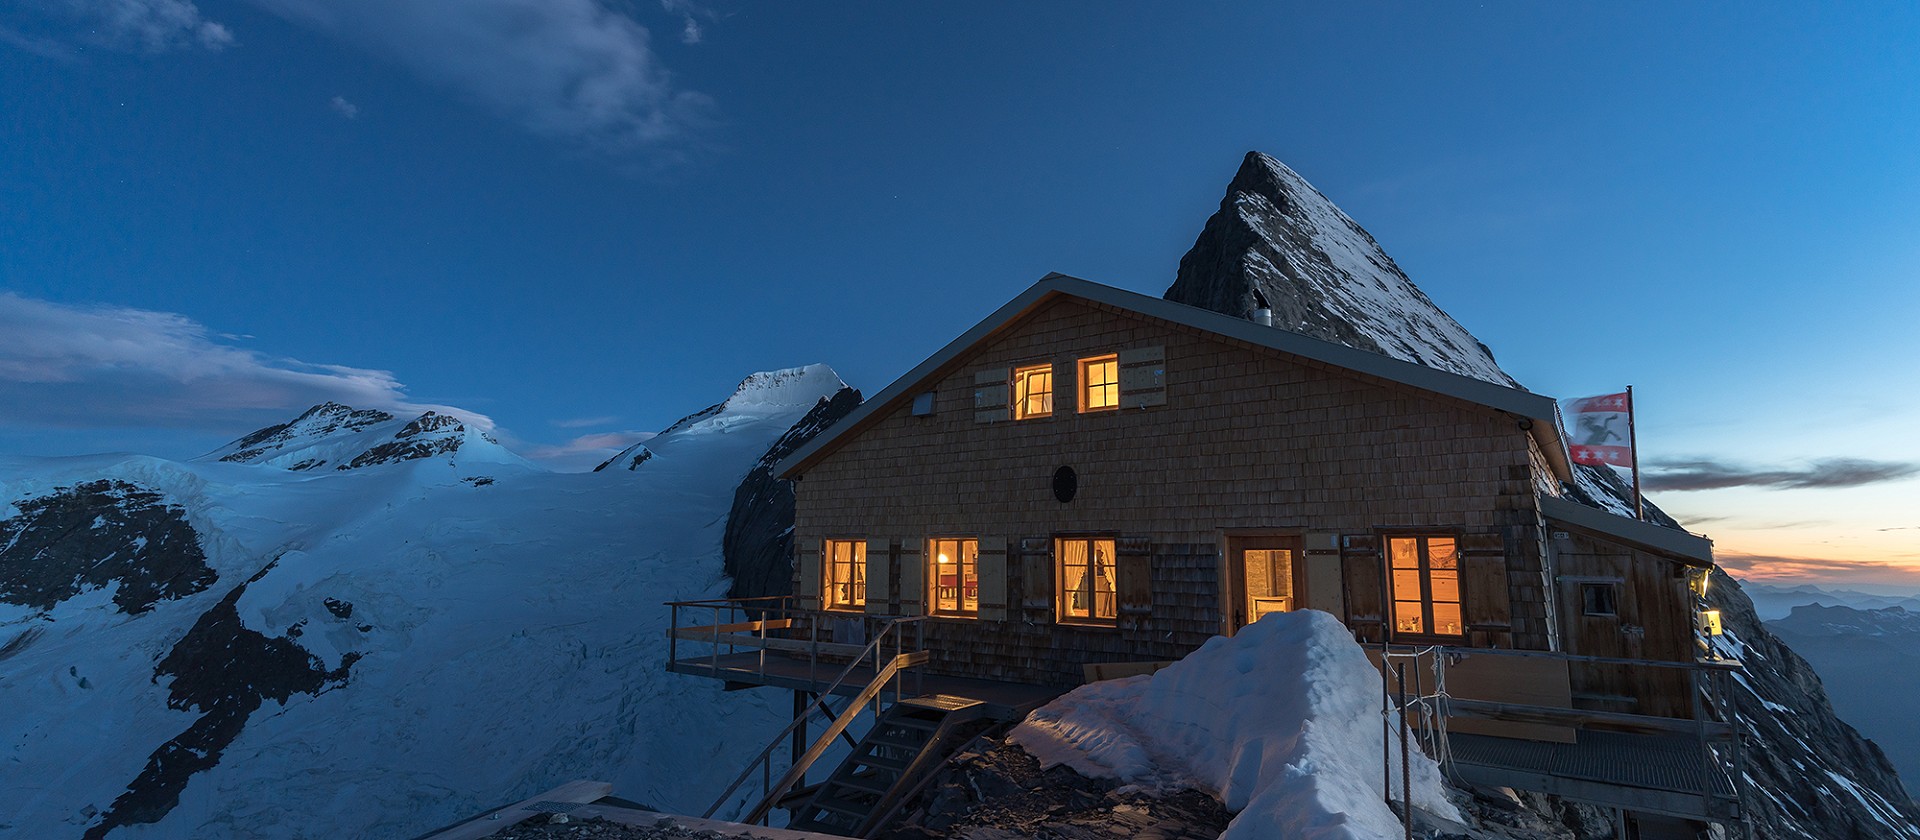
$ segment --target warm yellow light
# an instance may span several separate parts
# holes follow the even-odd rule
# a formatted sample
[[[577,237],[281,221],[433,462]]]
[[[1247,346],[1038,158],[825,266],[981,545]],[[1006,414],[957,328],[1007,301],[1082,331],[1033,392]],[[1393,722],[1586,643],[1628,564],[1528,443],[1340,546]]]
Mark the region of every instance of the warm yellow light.
[[[951,562],[947,554],[942,553],[937,556],[937,562],[941,564],[947,564]]]
[[[1722,635],[1723,631],[1721,612],[1717,609],[1701,611],[1700,615],[1702,631],[1709,636],[1717,636]]]

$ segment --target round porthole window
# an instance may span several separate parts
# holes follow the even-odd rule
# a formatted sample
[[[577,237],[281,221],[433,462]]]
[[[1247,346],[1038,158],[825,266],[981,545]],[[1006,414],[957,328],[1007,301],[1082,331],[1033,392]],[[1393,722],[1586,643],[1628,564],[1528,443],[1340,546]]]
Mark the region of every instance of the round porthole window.
[[[1053,492],[1056,499],[1062,503],[1071,502],[1077,493],[1078,485],[1077,474],[1071,466],[1060,466],[1053,475]]]

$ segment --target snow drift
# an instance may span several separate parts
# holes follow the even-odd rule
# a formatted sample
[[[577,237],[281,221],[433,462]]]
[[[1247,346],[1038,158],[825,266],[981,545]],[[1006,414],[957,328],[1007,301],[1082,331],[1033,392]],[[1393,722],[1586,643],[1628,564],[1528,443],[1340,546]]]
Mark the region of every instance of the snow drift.
[[[1191,786],[1214,793],[1229,810],[1239,812],[1222,840],[1281,837],[1309,840],[1366,840],[1401,837],[1402,824],[1385,803],[1379,674],[1339,620],[1321,611],[1270,614],[1231,638],[1215,637],[1186,658],[1153,675],[1090,684],[1074,690],[1034,713],[1012,733],[1012,739],[1046,765],[1065,764],[1086,775],[1113,778],[1155,788]],[[1454,821],[1461,818],[1445,796],[1437,764],[1416,751],[1411,762],[1414,806]],[[1394,798],[1399,799],[1399,760],[1393,760]]]

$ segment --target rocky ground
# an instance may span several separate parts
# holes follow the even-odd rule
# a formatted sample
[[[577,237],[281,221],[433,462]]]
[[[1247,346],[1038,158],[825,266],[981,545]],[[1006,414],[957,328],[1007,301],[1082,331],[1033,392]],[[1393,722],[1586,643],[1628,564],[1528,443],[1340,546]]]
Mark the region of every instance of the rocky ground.
[[[597,817],[581,819],[557,813],[549,817],[531,819],[490,836],[491,840],[747,840],[754,835],[732,834],[688,828],[663,819],[651,826],[640,826],[618,823]]]
[[[1210,795],[1190,790],[1163,797],[1124,788],[1109,780],[1089,779],[1064,766],[1042,771],[1039,762],[1015,745],[990,737],[948,763],[895,829],[881,836],[887,840],[928,840],[933,837],[960,840],[1012,840],[1019,837],[1047,840],[1110,840],[1119,836],[1147,840],[1213,840],[1225,829],[1232,816]]]

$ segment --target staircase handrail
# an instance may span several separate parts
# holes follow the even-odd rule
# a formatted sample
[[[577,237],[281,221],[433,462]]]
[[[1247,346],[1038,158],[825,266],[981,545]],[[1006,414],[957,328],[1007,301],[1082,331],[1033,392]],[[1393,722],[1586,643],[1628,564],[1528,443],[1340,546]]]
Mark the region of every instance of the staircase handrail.
[[[771,755],[789,735],[825,706],[825,701],[871,653],[877,661],[879,647],[889,633],[898,633],[897,625],[922,619],[916,616],[891,619],[886,621],[860,654],[852,659],[826,688],[819,691],[813,703],[777,734],[754,760],[748,763],[741,773],[703,814],[703,818],[712,818],[739,787],[751,776],[753,769],[768,761]],[[859,700],[849,704],[847,708],[836,720],[843,718],[850,722],[864,704],[877,696],[877,688],[884,685],[885,680],[877,673],[876,678],[868,687],[873,693],[863,691]],[[910,657],[919,657],[912,664],[916,665],[925,662],[929,655],[921,651],[913,654],[897,654],[885,669],[886,678],[890,678],[900,670],[900,661]],[[830,734],[836,736],[847,727],[842,725],[837,729],[830,729]],[[817,749],[824,751],[824,746],[816,744]]]
[[[895,655],[887,664],[849,705],[826,729],[801,757],[766,793],[762,800],[742,821],[748,824],[755,824],[765,818],[774,805],[810,768],[840,734],[847,728],[863,709],[865,704],[874,700],[901,669],[922,665],[931,658],[926,650]]]

